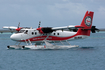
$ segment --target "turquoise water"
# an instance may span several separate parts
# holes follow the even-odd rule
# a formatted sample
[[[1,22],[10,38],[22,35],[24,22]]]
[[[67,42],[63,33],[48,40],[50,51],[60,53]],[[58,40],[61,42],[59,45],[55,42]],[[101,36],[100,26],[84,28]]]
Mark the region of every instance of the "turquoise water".
[[[7,50],[6,47],[7,45],[11,45],[15,43],[14,41],[10,40],[9,36],[12,34],[0,34],[0,70],[105,70],[105,33],[96,33],[94,34],[90,34],[92,35],[88,38],[82,40],[78,40],[68,41],[73,45],[79,45],[79,48],[75,48],[63,50],[12,50],[14,49]]]

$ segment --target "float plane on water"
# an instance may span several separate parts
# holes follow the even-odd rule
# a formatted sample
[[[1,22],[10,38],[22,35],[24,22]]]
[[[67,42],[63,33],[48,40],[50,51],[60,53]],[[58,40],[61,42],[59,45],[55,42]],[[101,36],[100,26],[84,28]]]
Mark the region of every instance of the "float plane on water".
[[[10,26],[4,26],[3,28],[11,30],[13,30],[17,31],[17,32],[11,35],[10,38],[14,41],[19,42],[17,46],[16,44],[14,45],[7,46],[7,48],[16,48],[27,49],[25,48],[32,49],[53,49],[66,48],[77,47],[76,45],[72,45],[71,46],[68,42],[68,41],[78,39],[83,39],[89,37],[92,30],[92,33],[96,33],[94,32],[99,29],[95,28],[95,26],[92,26],[92,23],[94,12],[90,11],[87,11],[85,14],[85,15],[80,25],[72,25],[60,27],[40,27],[40,23],[42,22],[39,22],[39,24],[38,28],[35,29],[26,27],[19,27],[20,26],[20,22],[18,26],[18,27]],[[50,44],[52,43],[61,42],[63,45],[62,41],[64,41],[68,43],[69,45],[67,45],[65,46],[66,45],[61,46]],[[20,45],[21,42],[25,42],[27,44],[25,45]],[[42,42],[46,43],[44,44],[46,45],[41,45]],[[35,43],[33,46],[32,43]]]

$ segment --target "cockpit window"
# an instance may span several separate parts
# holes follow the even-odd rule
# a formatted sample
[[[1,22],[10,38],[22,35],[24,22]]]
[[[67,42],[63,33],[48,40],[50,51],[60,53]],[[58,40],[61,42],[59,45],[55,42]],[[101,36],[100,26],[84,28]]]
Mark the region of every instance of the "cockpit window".
[[[26,30],[19,30],[21,31],[17,31],[16,33],[22,33]]]
[[[27,34],[28,32],[28,30],[27,30],[23,33]]]
[[[20,30],[19,33],[22,33],[26,30]]]

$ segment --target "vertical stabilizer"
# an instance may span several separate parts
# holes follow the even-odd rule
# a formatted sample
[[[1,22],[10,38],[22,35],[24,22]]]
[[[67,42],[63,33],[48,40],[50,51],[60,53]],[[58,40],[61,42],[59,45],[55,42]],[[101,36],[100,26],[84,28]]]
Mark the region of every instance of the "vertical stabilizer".
[[[83,35],[90,36],[91,29],[92,25],[93,16],[94,12],[90,11],[87,11],[82,21],[80,26],[83,26],[85,28],[79,28],[78,33],[77,31],[77,35]]]

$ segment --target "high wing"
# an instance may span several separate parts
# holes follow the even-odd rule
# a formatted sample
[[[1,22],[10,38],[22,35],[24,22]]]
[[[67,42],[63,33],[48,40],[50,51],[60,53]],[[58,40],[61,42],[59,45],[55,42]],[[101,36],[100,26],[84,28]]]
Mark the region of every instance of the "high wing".
[[[44,33],[52,33],[53,31],[62,30],[63,31],[64,30],[74,31],[74,32],[77,32],[77,30],[78,28],[83,28],[83,29],[86,29],[84,26],[81,25],[69,25],[69,26],[63,26],[63,27],[40,27],[40,26],[36,29],[35,30],[38,30],[40,34],[41,33],[41,34],[44,34]],[[4,26],[3,29],[9,29],[9,30],[0,30],[1,33],[3,33],[3,32],[19,32],[21,29],[33,29],[29,27],[19,27],[20,24],[18,25],[18,27],[14,27],[14,26]],[[87,30],[91,30],[92,31],[92,33],[95,33],[95,30],[97,30],[98,31],[98,29],[97,28],[95,28],[95,26],[92,26],[91,29],[87,29]],[[99,31],[100,31],[100,30]]]
[[[18,28],[17,27],[11,26],[4,26],[3,29],[9,29],[12,30],[10,29],[14,30]]]
[[[70,26],[58,27],[53,27],[52,30],[61,30],[70,29],[83,28],[85,28],[83,26],[79,26],[79,25],[76,26],[72,25],[68,25]]]
[[[26,29],[33,29],[30,27],[21,27],[9,26],[5,26],[1,28],[3,28],[4,29],[0,29],[0,33],[1,33],[12,32],[10,33],[22,31]]]
[[[67,30],[75,32],[77,32],[78,28],[80,28],[84,30],[91,30],[93,34],[94,33],[96,33],[94,32],[100,30],[95,27],[97,26],[93,26],[89,29],[88,29],[81,25],[68,25],[70,26],[58,27],[40,27],[36,29],[36,30],[40,31],[38,32],[42,34],[47,33],[52,33],[54,31],[60,30],[64,31],[62,30]]]
[[[1,33],[6,32],[13,32],[11,33],[15,32],[19,32],[22,28],[22,30],[27,29],[32,29],[29,27],[19,27],[20,25],[20,21],[17,27],[13,26],[4,26],[2,30],[0,30]],[[3,29],[4,29],[4,30],[3,31]],[[6,30],[5,31],[5,29],[6,29]]]
[[[24,29],[32,29],[32,27],[21,27],[9,26],[4,26],[3,29],[15,30],[19,28]]]
[[[12,32],[10,33],[16,32],[16,30],[9,30],[5,29],[7,30],[3,29],[0,29],[0,33]]]
[[[40,31],[38,32],[42,34],[47,33],[52,33],[53,31],[62,30],[62,31],[65,30],[70,29],[68,30],[73,30],[75,33],[77,30],[77,28],[85,28],[82,26],[78,26],[80,25],[75,26],[73,25],[69,25],[71,26],[58,27],[40,27],[36,29],[36,30]]]
[[[2,28],[4,29],[0,29],[0,33],[5,33],[10,32],[11,33],[18,32],[16,31],[17,27],[11,26],[3,26]]]

